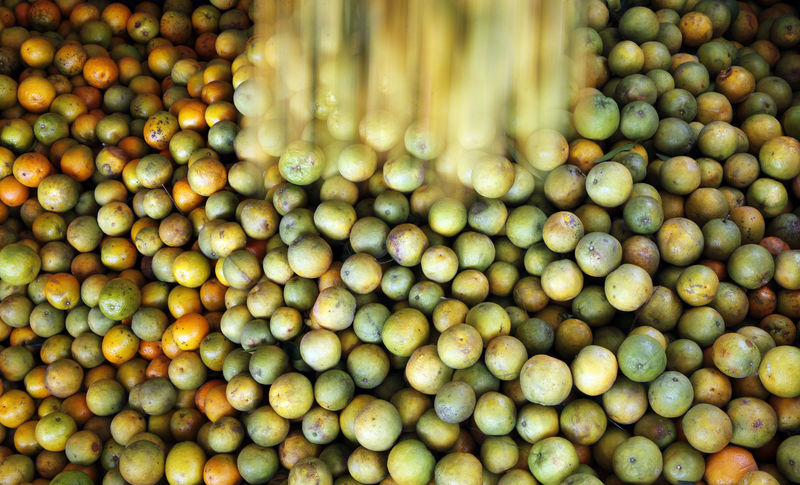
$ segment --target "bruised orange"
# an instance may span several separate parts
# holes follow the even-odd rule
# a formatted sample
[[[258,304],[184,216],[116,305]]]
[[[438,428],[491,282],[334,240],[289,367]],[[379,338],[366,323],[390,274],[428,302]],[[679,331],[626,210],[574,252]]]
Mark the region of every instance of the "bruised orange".
[[[163,150],[169,147],[169,142],[173,135],[179,131],[179,125],[177,117],[165,111],[161,111],[154,114],[147,119],[143,128],[143,136],[148,145],[158,150]]]
[[[53,168],[48,158],[41,154],[35,152],[31,152],[20,155],[14,162],[13,169],[14,177],[25,186],[33,188],[37,187],[42,180],[53,172]]]
[[[83,77],[90,86],[100,89],[106,89],[116,82],[119,76],[119,69],[116,63],[109,57],[92,57],[85,62],[83,68]]]

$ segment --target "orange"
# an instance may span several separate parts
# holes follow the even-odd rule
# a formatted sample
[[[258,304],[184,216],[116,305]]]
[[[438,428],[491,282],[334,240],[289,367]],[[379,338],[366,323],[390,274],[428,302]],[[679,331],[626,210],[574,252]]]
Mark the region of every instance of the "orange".
[[[205,464],[203,470],[203,480],[206,485],[236,485],[241,483],[242,479],[237,467],[235,456],[228,454],[218,454],[210,458]]]
[[[135,265],[137,254],[136,248],[132,242],[125,238],[119,237],[112,237],[104,240],[101,244],[101,262],[108,268],[115,271],[120,271],[131,268]]]
[[[204,86],[201,90],[201,98],[204,103],[209,104],[221,101],[232,101],[234,90],[232,84],[226,81],[212,81]]]
[[[80,425],[84,424],[94,415],[89,409],[86,400],[86,393],[77,393],[66,398],[62,403],[62,410],[69,415]],[[87,386],[92,382],[103,379],[113,378],[113,369],[106,365],[94,369],[108,371],[103,375],[99,375],[94,381],[88,380],[89,375],[87,372]]]
[[[115,2],[108,5],[104,8],[100,16],[100,17],[111,29],[112,35],[120,35],[126,32],[128,18],[130,17],[131,11],[127,6],[122,3]]]
[[[92,20],[98,20],[100,17],[100,11],[96,5],[89,3],[82,3],[75,6],[70,13],[69,18],[70,23],[76,31],[85,23]]]
[[[194,49],[197,53],[200,59],[210,59],[216,56],[216,44],[217,34],[213,32],[204,32],[197,36],[195,42]]]
[[[193,11],[191,17],[192,25],[197,33],[212,32],[217,32],[219,25],[220,13],[218,9],[212,5],[205,5],[197,8]]]
[[[189,100],[180,109],[178,116],[179,125],[182,130],[188,130],[203,131],[208,127],[205,116],[207,106],[201,101],[197,100]]]
[[[24,377],[25,391],[32,397],[36,399],[42,399],[51,395],[46,387],[44,378],[46,371],[46,366],[42,365],[34,368]]]
[[[97,483],[98,475],[98,470],[96,465],[80,465],[73,463],[67,463],[63,470],[64,471],[69,471],[73,470],[82,472],[87,475],[92,482]]]
[[[73,122],[77,117],[88,112],[88,108],[82,99],[76,95],[71,93],[62,93],[55,98],[51,106],[51,111],[61,114],[65,119],[69,123]],[[53,144],[54,145],[59,142],[66,143],[64,140],[68,140],[69,139],[62,139]]]
[[[215,81],[225,81],[230,82],[232,78],[231,64],[226,61],[222,60],[215,60],[209,63],[203,71],[203,81],[205,85],[209,84]]]
[[[129,136],[122,139],[118,144],[118,148],[130,159],[141,158],[149,152],[149,148],[145,142],[141,138],[134,136]]]
[[[205,413],[205,401],[207,393],[213,388],[220,386],[226,387],[227,383],[221,379],[211,379],[203,384],[196,390],[194,400],[195,405],[201,412]]]
[[[161,341],[161,345],[162,351],[165,357],[171,359],[177,355],[182,351],[178,347],[173,334],[174,324],[167,327],[162,334]]]
[[[163,354],[160,341],[140,341],[138,352],[141,357],[147,360],[152,360],[159,356]]]
[[[74,139],[68,138],[65,138],[58,140],[51,145],[48,153],[48,157],[50,161],[54,164],[60,164],[60,161],[64,153],[70,148],[78,144]],[[63,95],[66,96],[72,96],[70,95]]]
[[[130,80],[129,87],[137,94],[148,94],[161,95],[161,87],[159,82],[149,75],[139,75]]]
[[[769,403],[773,408],[777,414],[779,430],[791,434],[795,434],[800,431],[800,397],[790,398],[783,398],[776,396],[769,397]]]
[[[104,356],[110,363],[118,365],[128,361],[137,354],[139,345],[139,340],[128,325],[117,325],[109,330],[102,339],[102,351]]]
[[[99,89],[106,89],[116,82],[119,76],[119,69],[116,63],[110,57],[94,57],[87,60],[83,68],[83,76],[89,85]]]
[[[173,135],[179,131],[178,118],[166,111],[160,111],[149,117],[145,123],[143,130],[143,136],[148,145],[157,150],[163,150],[168,148],[169,142]]]
[[[745,474],[738,483],[737,485],[780,485],[776,478],[771,474],[766,471],[757,471],[752,471]]]
[[[748,310],[748,314],[754,318],[763,318],[771,314],[775,311],[777,299],[774,291],[766,285],[762,287],[748,292],[748,301],[749,305]]]
[[[200,296],[204,307],[210,311],[223,311],[225,308],[225,293],[228,288],[217,280],[212,278],[206,281],[200,288]]]
[[[160,20],[160,31],[162,36],[167,39],[176,44],[185,44],[191,39],[192,30],[191,19],[185,13],[172,10],[163,13]]]
[[[203,202],[206,199],[192,190],[187,180],[186,179],[182,179],[174,183],[172,190],[172,194],[175,205],[181,212],[187,213],[200,206]]]
[[[186,83],[186,88],[189,94],[193,98],[198,98],[204,85],[203,76],[203,71],[197,71],[189,77]]]
[[[69,93],[73,89],[73,85],[70,79],[63,75],[58,73],[54,73],[47,76],[47,79],[52,83],[57,94],[62,94]],[[48,72],[53,70],[48,68]]]
[[[585,139],[576,139],[571,142],[569,146],[569,153],[567,163],[575,165],[580,168],[583,173],[587,173],[593,166],[595,161],[603,156],[603,151],[599,144],[593,141]]]
[[[57,273],[49,276],[46,281],[45,286],[45,297],[50,304],[57,309],[62,310],[68,310],[72,308],[80,302],[80,284],[77,278],[71,274],[67,273]]]
[[[11,27],[15,25],[16,21],[13,11],[10,9],[3,6],[0,10],[0,21],[7,27]]]
[[[135,78],[143,73],[143,69],[141,63],[136,58],[129,56],[124,56],[124,57],[117,59],[117,63],[119,71],[119,81],[124,84],[128,85]]]
[[[756,81],[754,76],[751,72],[744,68],[739,66],[732,66],[719,73],[716,79],[716,89],[727,97],[733,103],[739,103],[749,96],[754,91]]]
[[[227,101],[219,101],[210,104],[205,108],[204,116],[207,126],[213,126],[218,122],[227,120],[230,121],[236,121],[237,119],[238,113],[234,105]]]
[[[712,455],[706,460],[705,480],[708,485],[736,485],[742,476],[751,471],[758,469],[755,459],[750,452],[743,448],[731,445]]]
[[[100,108],[102,101],[103,93],[96,87],[88,85],[77,86],[73,91],[73,93],[82,99],[88,110],[94,110]]]
[[[20,346],[32,343],[40,337],[29,327],[22,327],[13,329],[9,337],[9,344],[12,346]]]
[[[79,143],[88,143],[96,141],[96,133],[95,133],[99,118],[93,114],[86,113],[86,114],[79,115],[73,123],[71,129],[71,134]]]
[[[209,420],[213,422],[224,416],[231,416],[235,415],[236,411],[229,402],[226,395],[226,386],[220,386],[212,386],[206,393],[204,403],[204,411]]]
[[[14,176],[19,182],[28,187],[34,188],[39,186],[39,184],[42,180],[53,172],[53,168],[48,158],[41,154],[32,152],[21,155],[15,159],[12,169]]]
[[[28,28],[30,25],[30,21],[28,15],[30,8],[30,3],[22,2],[14,7],[14,11],[15,17],[20,26]]]
[[[173,275],[177,283],[183,286],[191,288],[199,288],[208,279],[211,274],[211,265],[208,259],[199,251],[184,251],[173,260]]]
[[[170,362],[170,358],[163,354],[158,356],[151,360],[146,369],[146,374],[147,378],[164,377],[168,377],[168,369]]]
[[[98,171],[102,174],[108,176],[114,176],[122,174],[123,171],[129,160],[125,153],[120,147],[108,146],[99,151],[95,157],[95,164]]]
[[[46,68],[53,62],[55,54],[55,48],[50,40],[41,36],[34,36],[24,41],[20,49],[20,55],[24,63],[34,68]]]
[[[780,50],[773,43],[768,40],[762,40],[757,40],[750,45],[749,47],[764,58],[771,67],[775,65],[781,56]]]
[[[17,97],[20,105],[28,111],[35,113],[42,113],[48,110],[52,102],[56,95],[56,90],[50,81],[43,77],[35,76],[30,76],[20,82],[17,91]]]
[[[679,21],[678,26],[683,36],[683,41],[685,45],[694,47],[711,40],[713,33],[713,28],[711,20],[708,16],[703,13],[695,11],[691,11],[684,15]]]
[[[220,33],[217,38],[215,46],[218,56],[228,60],[232,60],[236,58],[236,56],[242,53],[245,49],[247,41],[247,34],[241,30],[235,29],[227,29]]]
[[[210,330],[209,324],[206,318],[199,314],[195,313],[190,313],[180,317],[174,322],[172,334],[176,344],[180,350],[195,350],[199,348],[200,344]]]
[[[192,101],[189,97],[182,97],[181,98],[175,99],[170,98],[166,100],[169,106],[168,110],[170,114],[177,117],[184,106],[188,103]],[[165,94],[165,98],[167,97]]]
[[[152,16],[158,17],[161,12],[161,8],[162,2],[145,1],[137,3],[135,9],[134,7],[134,12],[141,13],[145,13]],[[172,2],[168,1],[163,3],[164,6]]]
[[[224,165],[218,160],[211,158],[203,158],[190,164],[187,175],[188,183],[193,191],[202,196],[209,196],[224,188],[227,181],[227,172]]]
[[[24,423],[17,428],[14,432],[13,438],[15,450],[24,455],[34,455],[41,451],[41,447],[36,439],[35,432],[35,427],[39,420],[32,420]]]
[[[782,252],[790,249],[790,247],[785,241],[778,237],[774,236],[770,236],[762,239],[758,244],[765,248],[774,256],[778,256],[777,255]]]
[[[66,150],[60,159],[60,164],[61,172],[67,175],[78,182],[82,182],[89,179],[93,174],[95,170],[95,164],[94,155],[87,145],[76,144]]]
[[[70,266],[70,270],[76,277],[81,282],[92,275],[104,272],[103,266],[99,256],[95,253],[81,253],[74,258]]]
[[[35,411],[35,405],[33,399],[25,391],[19,390],[9,390],[0,396],[0,424],[8,428],[16,428],[32,417]]]
[[[16,207],[21,206],[28,198],[30,189],[21,183],[13,176],[8,176],[0,180],[0,202],[10,207]]]
[[[137,8],[135,12],[128,17],[126,29],[130,38],[136,42],[144,44],[158,35],[159,25],[157,16],[141,11]]]
[[[149,227],[154,228],[158,228],[158,222],[154,220],[147,218],[142,218],[133,223],[131,227],[130,234],[131,239],[135,240],[138,233],[143,229]]]
[[[202,303],[197,289],[180,286],[175,286],[170,292],[167,303],[169,310],[173,317],[178,318],[185,314],[194,313],[198,313],[202,311]]]
[[[177,48],[171,45],[165,45],[154,48],[149,54],[147,60],[147,65],[151,73],[152,73],[157,77],[162,79],[169,75],[176,62],[181,59],[181,55]]]
[[[52,30],[56,30],[61,20],[61,11],[55,3],[49,0],[38,0],[31,5],[27,13],[28,21],[33,30],[43,32]]]
[[[145,277],[142,272],[134,268],[130,268],[124,270],[119,273],[119,277],[130,281],[134,283],[139,287],[143,286],[147,281]]]
[[[176,46],[176,50],[177,48],[180,53],[182,58],[198,60],[197,54],[190,46],[181,44]]]

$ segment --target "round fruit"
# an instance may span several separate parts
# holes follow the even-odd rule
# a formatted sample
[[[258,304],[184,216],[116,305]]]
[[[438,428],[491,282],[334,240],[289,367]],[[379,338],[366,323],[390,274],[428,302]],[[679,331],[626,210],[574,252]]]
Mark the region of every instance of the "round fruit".
[[[528,456],[528,466],[536,479],[543,483],[559,483],[574,472],[579,467],[579,457],[572,443],[564,438],[555,436],[542,439],[533,445]]]
[[[660,375],[666,367],[667,361],[664,346],[654,338],[644,334],[635,334],[628,337],[622,342],[617,351],[617,358],[621,372],[634,382],[650,382]]]
[[[607,391],[613,384],[617,376],[617,359],[613,352],[606,348],[596,345],[589,345],[582,348],[576,356],[571,365],[573,379],[576,388],[585,394],[592,396],[600,395]]]
[[[800,326],[800,108],[800,25],[793,2],[716,0],[584,1],[568,51],[558,53],[565,15],[538,15],[530,9],[427,9],[410,12],[402,1],[392,11],[315,11],[316,32],[293,1],[277,17],[252,0],[121,2],[62,0],[6,0],[0,8],[0,391],[0,483],[229,485],[278,482],[290,485],[700,483],[707,485],[800,482],[797,434],[800,430]],[[418,61],[422,84],[394,68]],[[369,36],[340,35],[354,17]],[[389,16],[425,21],[385,24]],[[532,42],[529,31],[554,42]]]
[[[592,168],[587,175],[586,184],[586,189],[587,193],[593,202],[603,207],[616,207],[623,204],[629,197],[632,189],[633,181],[630,171],[625,166],[618,162],[610,161],[599,163]]]
[[[722,372],[731,377],[740,378],[747,377],[754,374],[757,370],[761,360],[761,354],[758,348],[753,341],[738,333],[726,333],[715,340],[712,349],[712,358],[715,366]]]
[[[688,410],[692,403],[694,396],[693,388],[689,379],[684,375],[675,371],[666,371],[650,383],[648,390],[648,399],[651,407],[658,415],[668,418],[675,418],[681,416]]]
[[[609,303],[615,308],[622,311],[633,311],[641,307],[651,296],[653,289],[652,281],[649,274],[645,270],[638,266],[626,263],[621,265],[607,276],[605,280],[605,295]]]
[[[613,454],[613,470],[618,477],[625,482],[640,483],[651,483],[657,479],[663,468],[663,458],[658,446],[649,439],[639,436],[634,436],[621,443],[615,450]]]
[[[11,285],[26,285],[35,279],[41,268],[41,260],[39,255],[30,246],[22,244],[13,244],[6,246],[0,250],[0,279]]]
[[[731,439],[733,431],[731,421],[726,413],[714,405],[705,403],[700,403],[695,405],[686,412],[681,421],[683,429],[689,444],[697,450],[706,453],[715,453],[723,449]]]
[[[532,356],[523,366],[520,375],[520,383],[524,397],[534,403],[551,406],[561,403],[566,399],[572,386],[572,375],[568,366],[562,361],[544,354]]]
[[[762,357],[758,370],[758,376],[763,386],[771,393],[777,396],[785,398],[795,398],[800,396],[800,385],[794,377],[795,373],[800,371],[800,351],[797,347],[785,345],[782,345],[771,349]]]
[[[620,112],[617,103],[612,99],[599,94],[594,94],[582,98],[575,107],[573,111],[573,122],[577,131],[582,137],[594,140],[604,140],[608,138],[617,130],[620,120]]]

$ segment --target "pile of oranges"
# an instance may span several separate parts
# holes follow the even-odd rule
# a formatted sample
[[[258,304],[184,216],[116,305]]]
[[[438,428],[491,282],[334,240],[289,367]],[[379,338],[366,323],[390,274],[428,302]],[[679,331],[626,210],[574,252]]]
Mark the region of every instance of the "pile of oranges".
[[[332,91],[304,107],[302,96],[291,98],[288,109],[311,114],[298,141],[261,119],[273,101],[259,74],[276,60],[283,42],[255,34],[261,0],[159,1],[3,0],[0,15],[0,485],[160,484],[419,485],[577,485],[640,483],[739,485],[800,483],[800,141],[800,17],[790,2],[717,0],[581,1],[585,26],[575,32],[571,54],[582,84],[571,90],[561,126],[518,135],[528,141],[502,155],[473,149],[447,153],[421,123],[403,126],[380,110],[357,121]],[[459,187],[438,185],[442,159]]]
[[[46,483],[61,473],[55,483],[126,483],[155,483],[163,477],[165,452],[174,449],[167,468],[169,483],[193,483],[192,467],[198,463],[207,483],[233,483],[241,479],[233,455],[205,456],[197,435],[202,424],[232,414],[221,373],[225,356],[236,346],[218,331],[228,288],[210,275],[209,261],[197,249],[196,232],[207,220],[203,206],[207,197],[226,187],[229,166],[235,161],[234,143],[242,118],[233,102],[236,87],[254,75],[247,51],[253,5],[249,2],[218,1],[196,7],[191,1],[141,2],[131,8],[124,3],[40,0],[4,2],[0,10],[0,106],[2,110],[0,159],[0,213],[3,253],[2,306],[3,376],[0,410],[3,441],[0,483]],[[147,381],[144,396],[162,411],[148,419],[128,406],[130,390]],[[143,455],[120,461],[126,445],[141,438],[158,447],[161,459]],[[263,258],[266,237],[248,241],[247,248]],[[160,283],[161,264],[175,275]],[[153,482],[145,475],[153,470],[159,475]],[[258,452],[251,458],[254,467],[261,458]]]

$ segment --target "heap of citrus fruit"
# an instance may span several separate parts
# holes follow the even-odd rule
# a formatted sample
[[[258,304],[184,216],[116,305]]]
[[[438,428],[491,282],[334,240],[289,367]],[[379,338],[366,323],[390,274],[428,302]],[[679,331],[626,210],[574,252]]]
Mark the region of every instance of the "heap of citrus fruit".
[[[3,0],[0,15],[0,484],[111,484],[476,485],[697,483],[735,485],[800,483],[800,57],[800,17],[792,2],[715,0],[581,1],[587,24],[575,32],[572,56],[582,87],[574,90],[562,128],[537,130],[507,156],[469,151],[454,161],[463,191],[437,184],[435,160],[441,153],[417,124],[405,129],[375,113],[365,115],[359,130],[344,129],[336,99],[316,108],[312,136],[283,141],[276,126],[257,123],[271,95],[255,75],[276,56],[276,45],[252,35],[257,0],[215,0],[197,7],[189,0],[121,4],[98,0]]]

